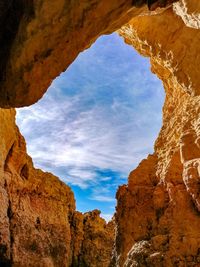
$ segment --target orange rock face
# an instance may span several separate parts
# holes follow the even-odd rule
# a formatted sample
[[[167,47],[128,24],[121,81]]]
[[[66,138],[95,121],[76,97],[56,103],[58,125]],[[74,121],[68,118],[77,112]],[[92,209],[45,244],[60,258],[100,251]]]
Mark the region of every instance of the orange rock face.
[[[32,104],[39,100],[45,92],[53,80],[72,63],[79,53],[90,46],[100,35],[110,33],[116,30],[133,17],[148,11],[147,4],[153,1],[141,0],[105,0],[99,1],[95,0],[89,1],[78,0],[74,1],[58,0],[14,1],[10,0],[8,1],[0,0],[0,7],[4,12],[0,11],[0,26],[3,30],[0,33],[1,60],[0,69],[0,107],[18,107]],[[164,6],[176,0],[169,0],[165,1],[157,0],[157,6]],[[152,4],[148,4],[150,9]]]
[[[70,264],[71,258],[71,236],[69,220],[75,209],[75,203],[72,191],[56,177],[49,173],[45,173],[40,170],[34,169],[31,159],[26,153],[25,142],[15,125],[15,114],[14,110],[0,110],[0,117],[4,127],[1,127],[1,159],[0,163],[1,171],[1,184],[0,188],[1,194],[1,200],[0,257],[1,265],[6,264],[14,266],[65,266]]]
[[[81,266],[100,267],[108,267],[111,261],[112,251],[114,243],[114,222],[112,221],[106,224],[105,220],[100,217],[100,213],[98,210],[94,210],[94,211],[83,214],[77,212],[74,214],[72,226],[72,234],[73,240],[72,247],[73,255],[72,262],[73,262],[72,266],[75,267]]]
[[[129,24],[123,27],[119,32],[124,37],[126,42],[134,46],[142,55],[151,57],[152,70],[163,81],[166,97],[163,109],[163,125],[155,145],[155,153],[142,162],[129,176],[128,185],[120,188],[117,194],[118,202],[116,216],[117,232],[114,256],[114,266],[165,266],[169,267],[176,266],[200,266],[200,235],[199,228],[200,220],[199,216],[200,206],[199,194],[200,190],[199,184],[200,180],[199,161],[200,154],[199,137],[199,116],[200,108],[198,68],[199,61],[197,58],[199,46],[195,46],[199,37],[199,32],[196,28],[186,26],[183,20],[175,15],[173,9],[169,9],[152,17],[145,16],[131,20]],[[128,223],[125,218],[129,218]]]
[[[53,175],[34,168],[31,159],[26,153],[26,147],[24,139],[15,125],[15,110],[4,110],[0,109],[0,119],[1,123],[0,134],[1,140],[0,147],[1,151],[0,166],[0,198],[1,202],[0,213],[0,266],[14,266],[18,267],[27,266],[50,267],[78,266],[74,264],[76,257],[80,257],[81,261],[88,266],[108,266],[111,258],[114,236],[114,224],[107,224],[103,219],[99,217],[99,212],[95,211],[85,215],[75,212],[75,206],[74,195],[70,188]],[[80,216],[80,225],[77,221]]]

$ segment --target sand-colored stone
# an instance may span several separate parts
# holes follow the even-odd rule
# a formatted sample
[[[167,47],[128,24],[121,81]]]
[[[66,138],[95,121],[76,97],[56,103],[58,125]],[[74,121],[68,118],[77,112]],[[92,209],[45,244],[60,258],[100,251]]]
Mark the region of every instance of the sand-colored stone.
[[[3,126],[0,129],[0,136],[1,140],[0,145],[1,152],[0,167],[0,199],[1,203],[0,210],[0,266],[29,267],[49,267],[80,266],[74,263],[78,256],[82,262],[89,266],[93,267],[97,266],[108,267],[111,257],[112,248],[114,239],[114,223],[107,224],[104,219],[100,218],[98,210],[84,215],[75,211],[75,202],[73,193],[69,187],[53,175],[34,168],[31,159],[27,154],[25,141],[15,124],[15,110],[0,110],[0,120]]]
[[[129,176],[128,185],[120,188],[117,194],[118,203],[116,215],[117,231],[116,244],[114,254],[114,266],[156,266],[172,267],[177,266],[200,266],[200,233],[199,229],[200,221],[199,213],[200,209],[200,200],[199,196],[200,188],[200,179],[199,160],[200,156],[199,137],[199,128],[200,122],[199,118],[200,108],[199,85],[200,81],[198,67],[199,63],[198,50],[199,31],[185,24],[183,20],[174,13],[173,9],[169,9],[152,17],[146,16],[132,19],[130,23],[122,28],[119,32],[124,37],[126,42],[134,46],[142,55],[150,57],[153,71],[162,80],[166,94],[165,103],[163,109],[163,124],[158,138],[155,143],[155,152],[140,164]],[[124,218],[129,218],[128,222]]]
[[[133,17],[148,11],[147,0],[94,0],[90,1],[76,0],[77,1],[60,0],[13,1],[9,0],[6,5],[4,0],[0,0],[0,6],[5,12],[0,11],[0,25],[2,32],[0,30],[0,45],[2,49],[0,69],[0,107],[18,107],[32,104],[41,98],[53,80],[72,63],[79,53],[90,46],[100,35],[110,33],[116,30],[126,23]],[[156,6],[165,6],[170,4],[176,0],[165,0],[163,5],[163,0],[158,0]]]
[[[1,221],[0,234],[0,267],[7,263],[8,265],[24,267],[29,266],[65,266],[70,264],[71,260],[71,236],[69,220],[75,209],[75,203],[73,194],[70,188],[53,175],[34,168],[30,157],[26,154],[26,150],[24,138],[20,134],[18,129],[15,125],[15,110],[4,110],[0,109],[0,114],[1,128],[0,132],[1,144],[0,177],[0,184],[1,210],[0,217]]]
[[[73,267],[83,266],[96,267],[107,267],[110,265],[113,246],[114,244],[114,222],[112,221],[106,224],[105,220],[100,217],[100,210],[94,210],[94,211],[83,214],[79,212],[76,212],[73,217],[72,230],[72,239],[73,237],[72,248],[73,254],[72,259]]]

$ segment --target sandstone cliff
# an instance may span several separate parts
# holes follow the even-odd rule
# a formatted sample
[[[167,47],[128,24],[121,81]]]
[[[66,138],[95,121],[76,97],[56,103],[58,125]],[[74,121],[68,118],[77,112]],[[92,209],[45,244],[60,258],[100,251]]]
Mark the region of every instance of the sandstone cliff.
[[[70,263],[70,251],[71,239],[69,219],[75,208],[75,203],[73,194],[69,187],[64,184],[51,174],[34,169],[31,160],[26,154],[25,143],[23,138],[15,125],[15,110],[0,110],[1,132],[0,131],[1,141],[1,159],[0,163],[1,171],[1,203],[0,254],[1,264],[3,267],[3,262],[15,266],[64,266]]]
[[[200,266],[200,238],[199,229],[200,219],[199,214],[200,208],[199,195],[200,189],[199,184],[200,180],[199,163],[200,152],[199,139],[199,116],[200,108],[198,64],[199,45],[197,45],[199,38],[199,31],[192,27],[186,27],[182,19],[177,16],[171,8],[162,13],[152,17],[146,16],[132,20],[120,30],[120,34],[143,55],[151,57],[152,70],[163,81],[166,97],[163,109],[163,125],[155,145],[155,153],[142,162],[129,176],[128,185],[120,188],[117,194],[118,203],[116,216],[117,230],[116,243],[114,257],[114,266]],[[129,221],[125,223],[125,218],[129,218]]]
[[[116,228],[115,246],[113,251],[112,266],[153,266],[157,267],[184,266],[200,266],[200,219],[199,215],[200,209],[199,189],[200,179],[200,121],[199,117],[200,105],[199,51],[200,3],[194,0],[181,0],[166,9],[159,10],[159,6],[167,5],[176,1],[164,0],[152,1],[148,0],[92,1],[38,1],[0,1],[0,24],[2,28],[0,34],[1,53],[0,76],[1,81],[0,92],[0,107],[14,107],[28,105],[38,100],[43,94],[52,80],[74,60],[78,53],[91,45],[99,35],[114,31],[126,23],[119,31],[127,43],[133,46],[144,56],[150,57],[153,71],[163,82],[166,98],[163,110],[163,125],[155,146],[155,152],[142,162],[129,176],[128,185],[122,186],[117,193]],[[83,266],[106,266],[109,261],[113,229],[111,225],[106,226],[96,211],[83,215],[75,212],[75,204],[71,190],[52,175],[33,168],[31,160],[26,154],[24,141],[15,125],[14,118],[14,110],[0,110],[0,152],[0,169],[1,173],[0,186],[1,199],[0,216],[0,264],[18,266],[77,266],[77,258]],[[98,250],[100,259],[92,254],[94,247]]]
[[[108,266],[110,261],[113,244],[114,226],[109,224],[99,217],[99,213],[95,211],[88,215],[83,215],[75,211],[75,202],[73,193],[70,188],[53,175],[34,168],[31,159],[26,152],[26,147],[24,139],[21,135],[15,123],[15,110],[4,110],[0,109],[0,119],[1,123],[0,132],[0,149],[1,153],[0,164],[0,197],[1,201],[0,214],[0,266],[10,266],[23,267],[32,266],[36,267],[65,266],[76,266],[75,261],[75,255],[83,257],[84,265],[77,265],[80,266]],[[80,241],[78,251],[75,247],[79,239]],[[82,224],[78,224],[79,217]],[[80,237],[77,233],[81,233]]]

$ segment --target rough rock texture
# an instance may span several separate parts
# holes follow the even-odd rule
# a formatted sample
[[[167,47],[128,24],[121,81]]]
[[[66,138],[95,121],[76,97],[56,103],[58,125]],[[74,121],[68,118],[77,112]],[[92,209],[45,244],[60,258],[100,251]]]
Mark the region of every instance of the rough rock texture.
[[[73,240],[72,247],[73,254],[72,259],[72,267],[76,267],[80,266],[87,267],[108,267],[111,260],[112,250],[114,242],[114,222],[112,221],[106,224],[105,220],[100,217],[100,210],[94,210],[94,211],[83,214],[79,212],[76,212],[73,217],[72,230],[72,236]]]
[[[175,0],[116,0],[93,0],[89,1],[85,0],[78,0],[74,1],[68,0],[7,0],[0,0],[0,44],[1,50],[0,57],[0,107],[18,107],[32,104],[39,100],[47,89],[52,81],[56,77],[70,65],[79,53],[91,45],[100,35],[112,32],[128,22],[132,17],[147,11],[147,3],[150,9],[161,6],[165,6],[175,1]]]
[[[200,28],[200,16],[199,12],[200,8],[200,3],[199,1],[185,0],[178,0],[180,1],[175,4],[174,3],[173,9],[176,13],[178,15],[182,18],[185,24],[189,27],[195,28],[198,29]]]
[[[15,124],[15,110],[4,110],[0,109],[0,115],[1,126],[0,131],[1,142],[0,145],[1,156],[0,163],[0,187],[1,207],[0,218],[1,222],[0,231],[0,266],[4,266],[2,262],[16,266],[64,266],[69,265],[71,258],[70,245],[71,247],[71,237],[69,220],[75,208],[75,203],[72,190],[50,173],[45,173],[40,170],[34,169],[30,158],[26,153],[24,138],[20,134]]]
[[[144,160],[140,164],[129,176],[128,185],[123,186],[118,190],[117,197],[118,202],[116,216],[117,230],[115,248],[113,255],[113,266],[156,266],[170,267],[175,266],[200,266],[200,233],[199,229],[200,221],[200,185],[200,121],[199,116],[200,108],[199,85],[200,81],[198,68],[199,62],[199,31],[191,27],[186,27],[183,20],[175,15],[172,9],[168,9],[164,13],[153,16],[146,16],[135,18],[118,32],[125,38],[126,42],[133,45],[142,55],[151,57],[152,70],[163,82],[166,94],[165,103],[163,109],[163,125],[155,145],[155,153]]]
[[[82,255],[85,265],[80,266],[99,266],[107,267],[110,261],[114,237],[114,224],[107,225],[105,221],[99,217],[99,213],[95,211],[87,215],[82,215],[75,212],[75,205],[74,196],[70,188],[53,175],[34,168],[31,159],[26,153],[25,142],[18,129],[15,125],[15,110],[4,110],[0,109],[0,119],[1,123],[0,132],[0,136],[1,140],[0,145],[1,156],[0,161],[0,198],[1,202],[0,211],[0,266],[29,267],[51,267],[78,266],[80,265],[74,265],[74,255]],[[75,234],[73,229],[83,236],[84,241],[80,241],[81,245],[77,251],[75,247],[79,237]],[[77,224],[77,218],[80,217],[84,226]],[[91,252],[93,257],[94,258],[90,259]],[[98,265],[100,261],[103,265]]]

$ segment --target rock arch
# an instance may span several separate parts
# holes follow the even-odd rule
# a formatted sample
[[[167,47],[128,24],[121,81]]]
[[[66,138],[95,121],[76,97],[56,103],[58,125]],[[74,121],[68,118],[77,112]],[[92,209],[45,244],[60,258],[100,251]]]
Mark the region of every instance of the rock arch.
[[[79,52],[90,46],[99,35],[112,32],[120,28],[119,32],[124,38],[126,42],[132,45],[143,55],[151,58],[152,70],[162,80],[166,93],[166,98],[163,110],[163,125],[155,145],[155,152],[145,160],[130,174],[127,186],[122,186],[117,193],[118,204],[116,215],[116,235],[112,266],[198,266],[200,262],[199,201],[200,165],[200,122],[199,115],[200,107],[199,48],[200,4],[193,0],[181,0],[173,4],[171,0],[147,1],[143,0],[97,1],[47,1],[19,1],[15,1],[0,2],[6,13],[0,13],[0,27],[6,23],[7,27],[1,33],[0,43],[5,44],[8,36],[8,44],[1,54],[2,59],[0,69],[1,84],[0,89],[0,107],[9,108],[29,105],[41,98],[51,81],[75,59]],[[0,188],[3,204],[0,209],[1,226],[0,230],[1,234],[2,258],[5,262],[12,262],[13,266],[21,266],[26,262],[33,263],[33,254],[40,249],[40,254],[35,259],[34,264],[44,264],[39,266],[59,266],[70,265],[72,256],[70,249],[74,244],[72,231],[80,229],[69,229],[73,226],[74,210],[74,201],[72,193],[69,188],[61,183],[53,176],[34,169],[30,158],[26,155],[25,144],[14,122],[14,110],[10,109],[6,110],[0,109],[1,125],[0,131],[1,141],[0,146],[2,153],[0,159],[0,169],[1,173]],[[9,172],[4,170],[6,157],[13,143],[16,144],[12,153],[15,157],[9,159]],[[30,179],[22,179],[17,170],[24,166],[28,166]],[[107,227],[99,218],[98,211],[89,215],[101,221],[101,228]],[[22,11],[16,14],[16,20],[10,19],[10,14],[16,11],[17,7]],[[26,228],[34,234],[34,239],[27,236]],[[33,228],[38,217],[41,223],[38,228]],[[77,214],[77,222],[83,223],[84,218]],[[51,218],[43,211],[47,209],[51,211]],[[42,228],[46,242],[39,233]],[[24,231],[18,234],[21,224]],[[10,29],[14,22],[16,26],[14,30]],[[159,9],[163,4],[167,7]],[[52,242],[57,246],[52,248]],[[63,208],[56,209],[58,205]]]

